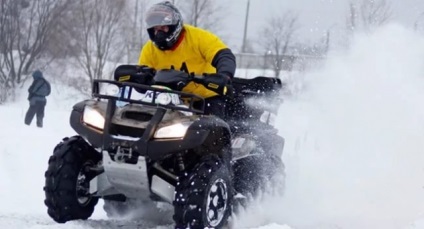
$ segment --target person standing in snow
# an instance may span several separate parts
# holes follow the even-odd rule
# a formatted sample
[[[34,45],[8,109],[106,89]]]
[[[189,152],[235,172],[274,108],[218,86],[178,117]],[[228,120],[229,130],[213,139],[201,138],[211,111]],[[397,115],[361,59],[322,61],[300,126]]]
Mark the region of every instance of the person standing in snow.
[[[230,48],[216,35],[206,30],[183,23],[182,15],[176,7],[168,1],[164,1],[154,5],[147,11],[145,20],[150,40],[144,45],[141,51],[138,64],[141,66],[146,66],[158,70],[174,68],[191,74],[200,75],[204,74],[213,75],[229,83],[234,76],[236,68],[236,59]],[[225,98],[199,84],[192,82],[187,85],[183,90],[185,92],[196,94],[205,98],[205,114],[213,114],[222,117],[224,116]]]
[[[36,113],[36,123],[37,127],[42,128],[43,124],[44,112],[47,101],[46,98],[51,92],[51,87],[49,82],[44,78],[42,72],[39,70],[37,70],[32,73],[33,81],[31,85],[28,90],[29,95],[28,96],[29,103],[30,105],[26,114],[25,119],[25,124],[30,125]]]

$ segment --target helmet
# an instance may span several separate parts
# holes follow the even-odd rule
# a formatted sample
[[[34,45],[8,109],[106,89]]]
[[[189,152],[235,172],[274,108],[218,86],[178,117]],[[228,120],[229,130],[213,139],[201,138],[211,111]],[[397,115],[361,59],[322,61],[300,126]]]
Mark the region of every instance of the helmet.
[[[154,5],[146,12],[146,16],[145,20],[149,36],[152,41],[159,49],[163,50],[167,50],[171,49],[177,42],[181,35],[183,27],[182,17],[179,11],[173,4],[168,1],[165,1]],[[168,26],[169,28],[168,32],[159,31],[156,35],[154,32],[154,26]]]

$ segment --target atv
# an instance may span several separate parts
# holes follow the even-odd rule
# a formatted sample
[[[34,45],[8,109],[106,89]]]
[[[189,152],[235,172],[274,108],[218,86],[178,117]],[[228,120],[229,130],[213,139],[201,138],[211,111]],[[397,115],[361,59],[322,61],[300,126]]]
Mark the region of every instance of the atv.
[[[280,191],[284,183],[284,165],[281,158],[284,145],[284,140],[270,122],[278,109],[279,99],[273,99],[283,87],[279,79],[264,77],[249,79],[233,78],[231,86],[215,76],[197,76],[174,70],[156,71],[150,83],[121,82],[114,80],[93,80],[92,99],[82,101],[74,105],[70,117],[70,125],[79,135],[64,138],[54,149],[45,174],[45,204],[48,209],[48,215],[59,224],[72,220],[89,219],[100,197],[105,201],[104,209],[110,217],[127,213],[136,206],[139,200],[147,200],[155,202],[166,202],[172,205],[174,209],[173,219],[176,228],[221,228],[226,225],[238,200],[278,187]],[[194,94],[182,92],[182,88],[190,82],[200,84],[220,94],[231,91],[233,96],[228,96],[226,111],[227,117],[225,121],[213,115],[204,115],[204,99]],[[143,68],[130,65],[121,65],[115,71],[115,76],[133,77],[144,72]]]

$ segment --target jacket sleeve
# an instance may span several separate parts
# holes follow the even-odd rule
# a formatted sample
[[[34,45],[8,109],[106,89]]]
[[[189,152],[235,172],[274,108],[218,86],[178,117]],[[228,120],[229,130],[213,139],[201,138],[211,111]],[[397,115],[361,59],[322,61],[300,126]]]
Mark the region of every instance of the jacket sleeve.
[[[31,94],[34,87],[34,82],[33,82],[28,89],[28,93],[30,93]]]
[[[216,68],[217,73],[224,74],[232,78],[234,76],[236,67],[235,57],[231,50],[224,44],[224,42],[215,35],[203,29],[199,37],[199,41],[200,51],[205,58],[212,66]]]
[[[39,79],[36,79],[36,81],[35,79],[29,88],[28,91],[31,94],[35,94],[38,89],[41,85],[42,82],[43,84],[43,81]]]
[[[217,69],[217,73],[220,73],[228,76],[233,79],[235,72],[236,68],[236,64],[235,57],[231,50],[229,49],[223,49],[219,51],[218,51],[214,58],[213,57],[212,66],[213,66]]]

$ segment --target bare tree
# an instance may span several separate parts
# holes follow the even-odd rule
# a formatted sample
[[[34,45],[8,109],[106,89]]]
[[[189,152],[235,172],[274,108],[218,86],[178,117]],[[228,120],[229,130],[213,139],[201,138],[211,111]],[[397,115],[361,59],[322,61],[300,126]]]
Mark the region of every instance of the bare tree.
[[[61,14],[67,7],[70,1],[66,0],[39,0],[35,1],[15,0],[1,0],[0,11],[0,103],[4,102],[9,96],[13,95],[14,89],[24,81],[23,75],[29,72],[35,63],[41,56],[53,32],[57,25],[55,22],[60,19]],[[42,66],[37,67],[42,69]]]
[[[119,32],[122,25],[122,19],[126,0],[103,1],[101,0],[80,0],[76,2],[73,18],[75,18],[73,23],[74,27],[69,29],[70,34],[75,40],[70,44],[74,46],[75,51],[74,55],[79,67],[81,67],[92,84],[94,79],[100,79],[104,77],[106,64],[110,62],[115,65],[122,57],[124,53],[124,49],[125,45],[120,40],[123,36]]]
[[[367,32],[369,32],[380,26],[385,24],[388,22],[392,15],[391,7],[389,3],[385,0],[362,0],[362,2],[358,5],[351,2],[349,4],[349,14],[347,18],[347,26],[348,30],[352,32],[360,30]]]
[[[288,59],[284,57],[287,55],[290,46],[292,42],[293,36],[296,31],[298,27],[297,22],[298,16],[288,12],[280,16],[270,18],[266,24],[261,34],[265,34],[261,40],[265,39],[262,44],[263,44],[265,49],[269,54],[268,59],[272,60],[272,66],[276,77],[279,77],[284,63]]]
[[[148,40],[147,29],[144,22],[144,16],[147,9],[147,5],[149,0],[136,0],[131,3],[127,4],[126,15],[124,19],[123,27],[121,28],[122,32],[121,34],[125,34],[126,35],[121,37],[124,39],[125,49],[126,51],[127,63],[137,63],[138,59],[142,45]]]
[[[224,11],[223,7],[217,4],[217,2],[213,0],[191,0],[187,1],[183,1],[181,4],[182,13],[183,13],[185,17],[185,23],[200,27],[208,30],[217,32],[222,24],[223,16],[222,14]]]

